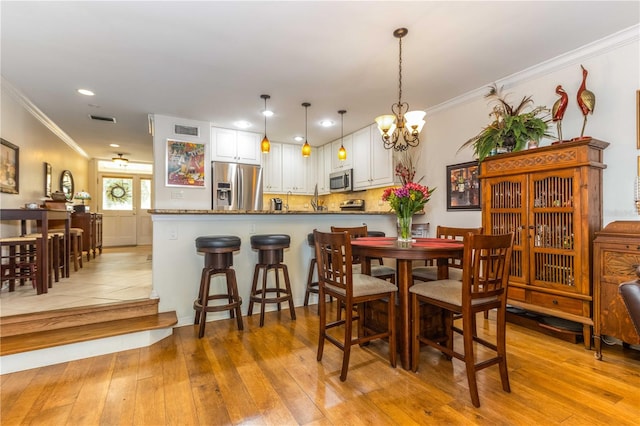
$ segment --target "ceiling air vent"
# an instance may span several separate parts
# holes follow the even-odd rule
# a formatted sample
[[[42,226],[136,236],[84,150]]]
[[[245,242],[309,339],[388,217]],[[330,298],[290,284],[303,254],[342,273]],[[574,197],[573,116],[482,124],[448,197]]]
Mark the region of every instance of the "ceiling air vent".
[[[116,123],[116,119],[113,117],[106,117],[94,115],[90,115],[90,117],[92,120],[103,121],[107,122]]]
[[[174,124],[174,133],[176,134],[192,136],[198,137],[199,135],[199,128],[194,126],[190,126],[180,125],[176,124],[175,126]]]

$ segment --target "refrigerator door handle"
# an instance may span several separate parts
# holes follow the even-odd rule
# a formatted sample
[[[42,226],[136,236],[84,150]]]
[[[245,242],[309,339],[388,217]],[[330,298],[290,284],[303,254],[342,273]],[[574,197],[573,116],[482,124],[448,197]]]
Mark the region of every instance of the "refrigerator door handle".
[[[237,207],[239,210],[243,210],[247,208],[244,205],[243,182],[244,180],[243,171],[242,167],[238,167],[237,174],[237,178],[238,182],[237,189],[238,200]]]

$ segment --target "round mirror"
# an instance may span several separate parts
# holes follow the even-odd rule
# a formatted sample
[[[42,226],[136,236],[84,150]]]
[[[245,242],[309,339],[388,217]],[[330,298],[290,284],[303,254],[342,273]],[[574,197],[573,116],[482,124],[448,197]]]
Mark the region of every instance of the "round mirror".
[[[74,182],[72,174],[69,170],[64,170],[61,175],[60,182],[60,188],[64,193],[67,201],[71,201],[73,199],[74,189]]]

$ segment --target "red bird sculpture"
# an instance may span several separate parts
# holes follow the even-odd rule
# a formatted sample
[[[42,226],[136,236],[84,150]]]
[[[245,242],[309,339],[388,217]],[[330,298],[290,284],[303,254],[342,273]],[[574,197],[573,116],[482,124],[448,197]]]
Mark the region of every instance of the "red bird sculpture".
[[[589,72],[581,65],[583,77],[582,82],[577,94],[577,101],[580,108],[584,117],[582,129],[580,137],[582,138],[584,136],[584,132],[587,120],[587,116],[589,113],[593,113],[595,105],[595,95],[590,91],[586,87],[586,79]]]
[[[568,95],[563,89],[561,85],[558,85],[555,90],[556,95],[557,94],[561,96],[554,104],[552,108],[552,121],[556,122],[557,126],[558,140],[561,141],[564,139],[562,137],[561,122],[568,104]]]

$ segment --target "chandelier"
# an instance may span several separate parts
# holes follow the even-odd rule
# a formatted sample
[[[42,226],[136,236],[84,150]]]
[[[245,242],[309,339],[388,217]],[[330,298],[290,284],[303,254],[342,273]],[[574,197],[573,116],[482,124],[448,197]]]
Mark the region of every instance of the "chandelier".
[[[130,161],[128,159],[123,157],[124,154],[120,153],[117,153],[118,157],[113,157],[111,161],[120,166],[128,165],[126,164]]]
[[[392,148],[396,151],[404,151],[419,144],[419,134],[425,124],[424,117],[426,113],[423,111],[408,111],[409,107],[408,103],[402,101],[402,38],[407,35],[408,31],[406,28],[398,28],[393,33],[394,37],[399,38],[399,89],[398,102],[392,105],[391,109],[393,114],[377,116],[375,120],[381,133],[383,142],[386,149]]]
[[[263,112],[264,118],[264,136],[261,142],[261,153],[270,153],[270,142],[267,136],[266,130],[267,128],[267,116],[271,115],[271,111],[267,109],[267,100],[271,96],[264,94],[259,96],[264,100],[264,108]]]

